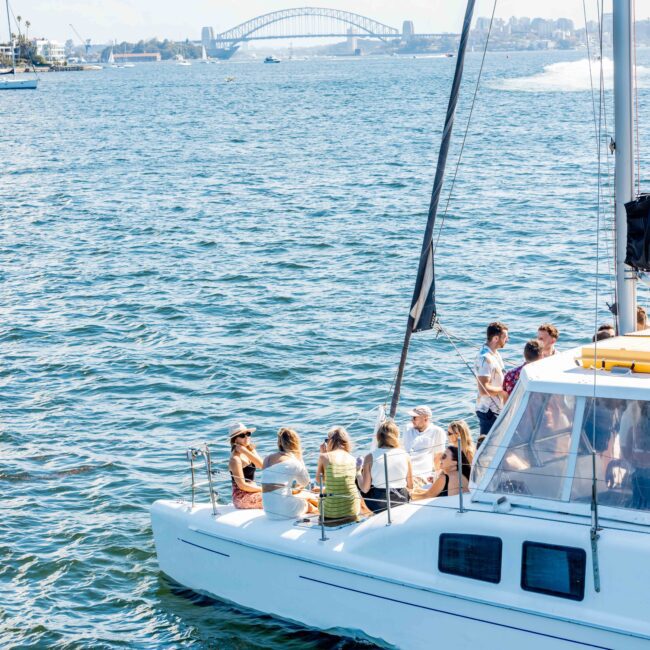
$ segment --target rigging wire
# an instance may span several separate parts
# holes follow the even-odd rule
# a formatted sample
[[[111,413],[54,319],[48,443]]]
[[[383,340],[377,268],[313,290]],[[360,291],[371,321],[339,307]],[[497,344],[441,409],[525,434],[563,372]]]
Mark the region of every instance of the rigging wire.
[[[637,68],[637,59],[636,46],[637,42],[636,31],[636,0],[633,0],[632,5],[633,42],[632,40],[633,61],[634,83],[634,99],[635,121],[635,140],[637,171],[637,192],[636,197],[640,196],[640,148],[639,125],[639,100],[638,91]]]
[[[476,100],[482,75],[495,14],[497,3],[498,0],[494,0],[493,8],[483,51],[477,79],[469,112],[466,127],[463,136],[459,153],[446,202],[437,235],[435,244],[433,247],[432,256],[436,253],[441,234],[447,214],[465,146]]]

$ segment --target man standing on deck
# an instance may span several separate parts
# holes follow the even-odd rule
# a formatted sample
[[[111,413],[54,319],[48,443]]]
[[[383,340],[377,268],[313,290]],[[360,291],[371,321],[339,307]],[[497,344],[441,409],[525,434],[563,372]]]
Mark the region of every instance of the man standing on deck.
[[[499,414],[507,395],[503,388],[504,370],[504,364],[499,351],[508,343],[508,326],[498,321],[488,324],[486,341],[480,350],[476,360],[474,369],[477,380],[478,393],[477,397],[476,412],[480,427],[480,435],[487,435]]]
[[[404,432],[403,441],[403,447],[409,454],[411,458],[414,486],[421,486],[425,484],[439,466],[440,457],[445,449],[446,439],[445,431],[431,422],[432,412],[428,406],[421,405],[408,412],[412,419]]]
[[[554,347],[559,337],[559,330],[553,325],[549,323],[545,323],[539,326],[537,334],[537,338],[542,345],[542,359],[553,355],[557,352]]]

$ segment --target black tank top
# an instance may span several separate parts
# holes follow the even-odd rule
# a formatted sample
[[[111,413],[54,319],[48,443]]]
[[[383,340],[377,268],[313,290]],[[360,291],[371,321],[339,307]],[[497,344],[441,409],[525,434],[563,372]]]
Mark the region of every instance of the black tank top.
[[[448,496],[448,490],[449,476],[445,474],[445,484],[443,489],[438,496],[440,497],[444,497]]]
[[[255,464],[251,463],[250,464],[242,468],[243,474],[247,482],[253,482],[254,480],[256,467],[255,469]],[[235,480],[231,472],[231,480],[234,486],[236,484]]]

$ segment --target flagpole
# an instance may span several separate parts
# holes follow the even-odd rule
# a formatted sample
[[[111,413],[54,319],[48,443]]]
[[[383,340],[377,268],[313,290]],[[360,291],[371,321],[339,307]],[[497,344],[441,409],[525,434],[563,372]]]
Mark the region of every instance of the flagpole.
[[[412,333],[432,328],[436,317],[434,289],[432,236],[444,178],[446,164],[462,77],[467,44],[469,37],[475,3],[475,0],[468,0],[460,41],[451,93],[449,99],[442,139],[439,152],[435,179],[429,209],[427,224],[423,240],[416,282],[414,290],[398,369],[395,381],[390,410],[390,417],[394,419],[397,411],[408,350]],[[424,282],[428,278],[428,285]]]

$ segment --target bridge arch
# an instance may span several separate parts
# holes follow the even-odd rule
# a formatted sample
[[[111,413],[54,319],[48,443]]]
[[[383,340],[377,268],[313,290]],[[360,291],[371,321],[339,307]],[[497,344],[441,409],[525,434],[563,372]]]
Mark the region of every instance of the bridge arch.
[[[365,34],[382,39],[400,37],[399,30],[364,16],[350,12],[328,8],[310,7],[304,7],[275,11],[262,15],[240,24],[224,32],[215,35],[215,42],[232,46],[239,42],[251,39],[255,33],[273,24],[298,18],[308,17],[312,18],[325,19],[342,23],[355,27]],[[327,34],[323,32],[318,34],[308,34],[315,37],[340,34]],[[267,36],[266,38],[273,38],[273,36]]]

